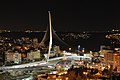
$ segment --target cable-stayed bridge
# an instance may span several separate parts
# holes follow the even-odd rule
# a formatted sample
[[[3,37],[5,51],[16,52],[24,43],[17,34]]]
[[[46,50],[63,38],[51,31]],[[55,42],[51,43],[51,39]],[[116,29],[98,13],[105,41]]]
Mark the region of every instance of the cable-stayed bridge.
[[[23,68],[37,66],[43,66],[43,65],[45,66],[52,65],[48,62],[51,61],[58,60],[63,58],[67,58],[78,59],[79,60],[81,58],[86,58],[82,56],[71,56],[73,55],[69,56],[64,56],[51,59],[49,59],[51,49],[53,44],[56,45],[61,46],[62,47],[66,46],[67,47],[71,47],[68,45],[63,41],[59,38],[52,27],[51,22],[51,16],[49,11],[49,22],[50,26],[48,27],[46,32],[41,42],[41,46],[42,44],[43,46],[48,44],[47,43],[49,44],[49,48],[48,53],[46,59],[47,57],[47,62],[45,61],[41,61],[30,63],[23,64],[19,65],[15,65],[11,66],[0,67],[0,70],[8,70],[16,68]],[[54,42],[58,41],[57,42],[57,43]],[[62,46],[61,45],[62,43]]]
[[[50,12],[48,12],[49,14],[49,27],[47,27],[47,30],[40,44],[44,46],[45,45],[47,45],[48,46],[47,42],[48,43],[49,41],[49,51],[48,49],[47,61],[49,61],[49,57],[52,46],[54,44],[55,40],[59,42],[57,43],[56,44],[56,45],[60,45],[58,43],[63,44],[65,44],[63,45],[68,47],[68,45],[59,38],[52,27],[51,22],[51,16]],[[45,61],[37,61],[39,62],[28,63],[19,65],[15,65],[11,66],[0,67],[0,70],[4,70],[18,68],[23,68],[37,66],[45,65],[49,64]],[[56,57],[55,60],[57,59]],[[53,60],[54,60],[54,59],[53,58]]]

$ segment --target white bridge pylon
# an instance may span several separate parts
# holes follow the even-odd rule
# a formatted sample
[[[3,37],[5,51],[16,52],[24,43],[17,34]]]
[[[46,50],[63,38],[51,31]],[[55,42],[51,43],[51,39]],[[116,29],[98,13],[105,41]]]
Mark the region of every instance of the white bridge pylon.
[[[48,40],[49,40],[49,47],[47,56],[45,56],[47,61],[49,60],[50,52],[52,48],[53,42],[53,38],[54,38],[61,42],[68,47],[69,46],[70,48],[70,46],[60,39],[56,33],[55,32],[52,26],[52,22],[51,15],[50,11],[48,11],[49,17],[49,27],[48,25],[47,30],[40,44],[40,45],[45,46],[45,42]],[[49,37],[50,38],[48,38],[48,37]]]
[[[49,15],[49,21],[50,33],[50,37],[49,48],[47,57],[47,61],[48,63],[50,53],[52,46],[52,27],[51,20],[51,16],[50,11],[48,11]]]

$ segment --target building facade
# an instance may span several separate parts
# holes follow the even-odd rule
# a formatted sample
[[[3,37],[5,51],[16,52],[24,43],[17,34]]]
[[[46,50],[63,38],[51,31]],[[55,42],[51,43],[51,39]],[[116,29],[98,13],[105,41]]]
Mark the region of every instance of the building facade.
[[[120,53],[116,52],[112,52],[114,53],[105,53],[104,56],[105,62],[110,65],[113,65],[113,69],[118,68],[119,68],[120,65]],[[117,70],[117,72],[120,72],[120,71]],[[119,69],[119,70],[120,70],[120,69]]]

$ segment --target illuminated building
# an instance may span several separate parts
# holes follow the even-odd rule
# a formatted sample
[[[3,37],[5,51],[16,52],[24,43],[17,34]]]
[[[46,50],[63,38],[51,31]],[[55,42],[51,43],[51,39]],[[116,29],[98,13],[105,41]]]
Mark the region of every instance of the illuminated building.
[[[34,56],[32,52],[28,52],[30,53],[27,53],[27,59],[31,61],[34,59]]]
[[[38,51],[33,51],[33,53],[34,57],[33,57],[35,60],[40,59],[40,50],[36,50]]]
[[[6,62],[13,62],[17,64],[21,63],[21,54],[20,54],[17,52],[15,52],[15,53],[11,51],[7,51],[5,54],[5,58]]]
[[[5,60],[8,62],[14,61],[13,58],[14,53],[11,51],[7,51],[5,54]]]
[[[118,68],[119,68],[120,64],[120,53],[116,52],[112,52],[114,53],[105,53],[104,56],[105,62],[110,65],[113,65],[113,69]],[[120,68],[119,70],[116,71],[119,72],[120,72]]]
[[[101,45],[100,48],[100,55],[104,57],[104,54],[110,52],[112,52],[112,49],[111,51],[110,46]]]
[[[31,52],[27,53],[27,59],[31,61],[34,60],[39,60],[40,58],[40,50],[35,51],[31,50]]]
[[[14,61],[14,63],[18,64],[21,63],[21,54],[20,54],[17,52],[15,52],[13,57]]]

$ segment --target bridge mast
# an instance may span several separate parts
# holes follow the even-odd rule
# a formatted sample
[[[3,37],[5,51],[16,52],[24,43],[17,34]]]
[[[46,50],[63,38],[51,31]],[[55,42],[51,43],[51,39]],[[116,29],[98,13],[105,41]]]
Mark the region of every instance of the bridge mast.
[[[49,17],[49,25],[50,35],[49,48],[47,58],[47,62],[48,62],[50,54],[50,53],[52,46],[52,29],[51,16],[50,11],[48,11]]]

